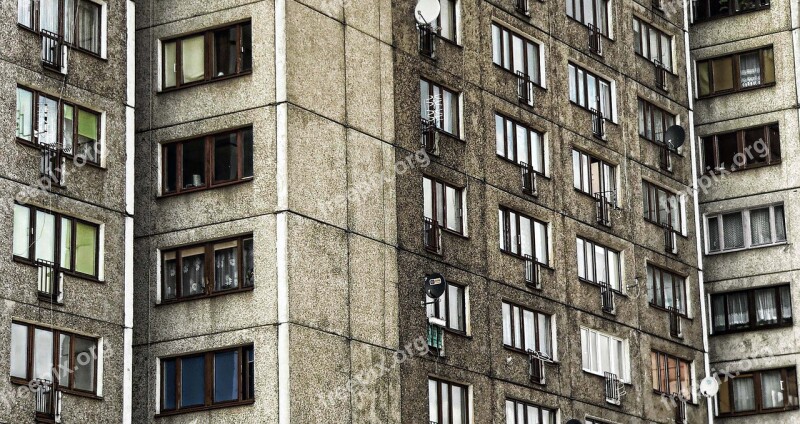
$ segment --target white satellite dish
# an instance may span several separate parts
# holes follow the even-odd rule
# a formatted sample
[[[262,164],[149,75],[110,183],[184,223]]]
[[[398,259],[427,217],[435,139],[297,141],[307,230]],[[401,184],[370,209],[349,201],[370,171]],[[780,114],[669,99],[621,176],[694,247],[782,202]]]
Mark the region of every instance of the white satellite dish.
[[[712,397],[716,395],[719,389],[719,384],[717,380],[713,377],[709,376],[701,380],[699,389],[702,396],[708,398]]]
[[[438,0],[419,0],[416,5],[415,10],[415,18],[418,23],[422,25],[428,25],[434,22],[439,17],[441,10],[440,4]]]

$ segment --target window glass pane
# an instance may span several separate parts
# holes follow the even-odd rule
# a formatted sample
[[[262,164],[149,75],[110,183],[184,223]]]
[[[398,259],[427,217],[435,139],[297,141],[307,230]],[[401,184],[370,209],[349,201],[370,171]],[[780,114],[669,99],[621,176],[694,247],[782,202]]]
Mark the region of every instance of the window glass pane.
[[[578,90],[577,97],[579,106],[587,107],[586,99],[585,78],[585,74],[583,70],[579,69],[577,70]]]
[[[452,418],[452,424],[465,424],[465,413],[466,405],[464,401],[464,393],[460,387],[453,387],[452,400],[453,415]]]
[[[237,49],[238,27],[233,27],[220,30],[214,32],[214,63],[215,67],[214,76],[219,77],[235,74],[237,66],[237,60],[239,56]]]
[[[766,244],[772,242],[771,234],[770,213],[770,208],[763,208],[749,211],[750,219],[751,244],[755,246],[756,245]]]
[[[731,328],[737,328],[746,327],[749,323],[749,305],[747,293],[731,293],[726,296],[727,300],[728,316],[728,323]]]
[[[75,10],[75,4],[76,0],[63,0],[64,38],[67,43],[72,44],[74,43],[75,28],[75,24],[74,20],[76,15]]]
[[[58,383],[64,386],[69,386],[69,378],[71,371],[70,365],[71,349],[72,337],[65,334],[60,334],[58,344],[58,368],[54,371],[57,373]],[[77,361],[75,365],[77,368]]]
[[[723,221],[723,236],[725,249],[739,248],[744,247],[744,239],[743,230],[742,215],[739,211],[735,213],[722,215]]]
[[[609,267],[608,270],[608,276],[611,287],[617,290],[622,291],[621,283],[619,276],[619,258],[618,253],[607,249]]]
[[[203,356],[194,357],[181,359],[181,407],[195,406],[204,404],[205,381],[204,358]]]
[[[34,344],[33,367],[33,378],[37,378],[52,381],[53,355],[53,336],[51,331],[38,328],[34,330]]]
[[[199,139],[183,143],[182,147],[183,153],[183,162],[182,183],[184,189],[205,186],[205,140]]]
[[[255,375],[254,366],[255,368],[254,359],[254,348],[255,347],[251,346],[244,349],[244,355],[246,359],[247,363],[247,374],[248,378],[242,382],[247,389],[247,393],[246,397],[243,393],[243,399],[253,399],[255,390]]]
[[[750,165],[766,163],[768,158],[766,148],[767,142],[764,138],[764,130],[763,126],[758,128],[749,129],[744,131],[744,147],[743,151],[745,155],[748,165]]]
[[[55,240],[55,215],[41,211],[36,211],[36,228],[34,236],[35,250],[35,259],[54,262]]]
[[[447,228],[460,233],[461,231],[460,209],[461,199],[461,191],[447,185],[445,189],[446,193],[446,209],[447,217],[446,215]]]
[[[492,23],[492,53],[493,63],[498,65],[502,65],[502,55],[501,32],[500,28],[496,25]]]
[[[436,381],[428,379],[428,389],[429,411],[429,422],[437,422],[438,416],[438,392],[437,390],[438,384]]]
[[[29,257],[29,252],[30,240],[29,236],[30,226],[30,210],[28,207],[14,203],[13,243],[13,254],[20,257],[27,258]]]
[[[181,40],[181,48],[182,53],[181,57],[182,69],[182,79],[183,83],[189,83],[204,80],[205,63],[204,44],[205,37],[202,35]]]
[[[581,238],[577,238],[576,241],[577,247],[577,256],[578,276],[581,278],[587,278],[586,274],[585,263],[584,242]]]
[[[99,162],[100,158],[99,134],[98,130],[99,126],[99,118],[96,114],[80,109],[78,110],[78,137],[77,154],[81,155],[91,162]]]
[[[238,138],[236,132],[216,136],[214,140],[214,182],[229,181],[237,178],[238,170]]]
[[[175,252],[169,252],[164,254],[164,263],[162,272],[163,274],[163,282],[164,286],[163,293],[165,300],[174,299],[177,297],[177,264]]]
[[[773,287],[768,289],[756,290],[754,295],[755,299],[756,317],[756,325],[763,325],[776,324],[778,321],[778,313],[776,301],[776,291]]]
[[[17,88],[16,118],[16,137],[29,141],[32,141],[33,116],[33,93],[27,90],[21,88]]]
[[[96,275],[95,268],[96,268],[97,246],[97,227],[83,223],[77,221],[76,226],[75,268],[75,271],[91,275]]]
[[[177,185],[177,151],[178,143],[172,143],[165,146],[163,150],[164,158],[164,170],[165,174],[164,183],[164,192],[166,193],[175,192]]]
[[[762,51],[764,64],[763,75],[763,84],[775,83],[774,59],[773,48],[769,48]]]
[[[738,151],[738,146],[737,133],[733,132],[733,133],[722,134],[717,136],[719,169],[720,168],[735,170],[734,157]]]
[[[782,381],[781,370],[764,371],[760,373],[761,381],[761,391],[762,409],[778,408],[784,406],[783,391],[784,381]]]
[[[241,26],[242,39],[241,43],[242,51],[242,62],[241,71],[248,71],[252,69],[252,28],[251,23],[246,23]]]
[[[537,313],[538,326],[537,330],[537,334],[539,345],[539,351],[545,354],[552,359],[551,344],[550,317],[541,313]]]
[[[521,347],[527,351],[528,350],[536,351],[536,337],[535,335],[536,327],[534,319],[534,313],[527,310],[523,310],[522,313],[524,334],[523,334],[525,345],[523,346],[519,345],[519,342],[517,347]]]
[[[168,410],[176,408],[176,370],[175,359],[170,360],[163,361],[162,390],[162,398],[163,400],[162,409]]]
[[[503,341],[504,345],[512,345],[511,316],[511,307],[508,303],[503,303],[502,306],[503,328]]]
[[[182,282],[182,296],[188,296],[205,293],[205,269],[204,264],[205,260],[204,247],[188,249],[180,251],[183,259],[181,280]]]
[[[535,236],[536,260],[540,263],[545,264],[549,264],[548,252],[547,229],[546,225],[539,222],[534,222]]]
[[[755,396],[752,377],[737,377],[732,380],[733,382],[734,412],[750,411],[755,409]]]
[[[72,255],[72,219],[61,217],[61,226],[60,233],[61,237],[60,250],[60,264],[62,268],[71,269]]]
[[[29,28],[33,28],[32,19],[32,0],[18,0],[17,13],[18,23],[25,26]]]
[[[775,221],[776,235],[776,242],[781,242],[786,241],[785,216],[784,218],[784,208],[781,204],[780,206],[774,206]]]
[[[243,251],[244,259],[243,257],[244,271],[244,283],[243,283],[245,287],[252,287],[254,284],[254,265],[253,242],[253,238],[243,240]]]
[[[164,82],[164,87],[167,88],[176,86],[176,42],[168,42],[164,44],[164,56],[163,60]]]
[[[448,286],[448,305],[447,309],[448,313],[447,323],[450,328],[460,331],[465,331],[465,319],[464,312],[465,308],[464,301],[464,289],[452,284]]]
[[[574,66],[570,64],[568,67],[569,79],[568,77],[569,95],[570,101],[577,102],[576,78],[576,70]]]
[[[697,64],[698,91],[698,94],[701,96],[707,95],[711,93],[710,84],[709,66],[708,62],[701,62]]]
[[[653,390],[662,391],[659,378],[660,374],[659,359],[659,355],[655,352],[651,352],[650,357],[650,366],[652,386]]]
[[[528,255],[534,257],[533,253],[533,249],[534,243],[532,231],[531,222],[528,218],[520,217],[520,227],[521,255]]]
[[[740,84],[741,88],[751,87],[760,85],[762,79],[760,65],[760,56],[759,52],[750,53],[739,55],[740,75]]]
[[[773,163],[777,162],[781,160],[780,137],[779,132],[779,128],[778,124],[773,124],[768,127],[769,143],[769,149],[770,161]],[[762,151],[758,154],[765,154],[767,153]]]
[[[789,286],[784,286],[780,288],[781,315],[784,321],[791,320],[792,316],[792,308],[791,303],[790,290]]]
[[[242,178],[253,177],[253,129],[249,128],[242,131],[243,153],[243,173]]]
[[[11,330],[10,366],[10,377],[27,378],[28,328],[27,326],[14,323],[12,323]]]
[[[79,0],[78,5],[78,29],[77,34],[78,42],[78,46],[82,48],[98,54],[100,53],[100,20],[101,7],[99,4],[86,0]]]
[[[668,357],[667,360],[667,367],[668,387],[669,393],[673,394],[677,394],[679,392],[678,387],[678,363],[677,359]]]
[[[38,97],[38,117],[37,129],[38,131],[37,138],[39,144],[56,145],[58,138],[58,104],[56,100],[40,95]]]
[[[40,0],[39,5],[39,23],[40,29],[48,31],[55,34],[60,34],[59,23],[59,0]]]
[[[219,291],[238,288],[239,284],[238,267],[237,258],[238,260],[238,245],[237,241],[232,241],[228,242],[214,244],[214,273],[215,279],[214,290]]]
[[[214,403],[238,400],[239,396],[238,387],[239,372],[238,371],[238,351],[232,351],[214,354]]]
[[[455,42],[455,23],[454,19],[455,15],[455,0],[441,0],[441,10],[439,18],[440,34],[442,37]]]
[[[74,340],[75,369],[74,367],[74,388],[78,390],[93,391],[95,383],[95,373],[97,356],[98,354],[96,344],[93,340],[77,337]]]
[[[718,224],[719,217],[712,217],[708,218],[707,225],[707,230],[709,241],[709,251],[720,251],[720,244]]]
[[[732,384],[732,380],[720,382],[719,392],[717,396],[718,406],[720,413],[731,413],[730,395],[730,387]]]
[[[713,88],[714,92],[718,92],[732,89],[734,88],[733,65],[733,61],[731,57],[722,58],[713,60],[711,62],[713,77]]]
[[[75,116],[74,107],[67,104],[63,104],[63,115],[62,119],[63,123],[62,130],[62,148],[65,153],[69,154],[73,154],[73,138],[75,127]]]

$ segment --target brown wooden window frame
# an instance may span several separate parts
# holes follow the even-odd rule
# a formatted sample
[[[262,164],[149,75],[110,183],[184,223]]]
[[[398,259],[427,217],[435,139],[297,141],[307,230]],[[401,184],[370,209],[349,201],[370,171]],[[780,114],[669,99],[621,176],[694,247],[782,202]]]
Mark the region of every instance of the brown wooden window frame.
[[[585,282],[590,284],[599,285],[603,283],[608,283],[612,290],[622,295],[622,272],[621,268],[622,258],[622,253],[616,250],[581,236],[576,236],[576,241],[577,261],[579,265],[582,256],[584,261],[583,265],[585,277],[580,276],[580,266],[576,269],[579,281]],[[608,281],[602,282],[598,281],[597,272],[597,257],[596,253],[598,248],[604,250],[606,259],[605,267],[607,276],[611,263],[611,257],[608,253],[612,253],[616,255],[616,271],[617,281]],[[591,260],[592,266],[592,275],[589,279],[589,269],[588,265]],[[585,254],[588,247],[591,252],[591,259]],[[583,253],[582,255],[578,246],[583,243]]]
[[[520,39],[522,43],[523,62],[523,73],[535,86],[542,87],[541,72],[541,67],[542,57],[541,50],[542,46],[538,43],[496,22],[492,22],[493,49],[493,64],[506,71],[516,75],[514,68],[515,59],[514,54],[514,38]],[[528,45],[532,45],[535,56],[533,60],[533,65],[536,69],[529,69],[530,61],[528,49]],[[494,51],[495,47],[499,47],[499,62],[495,60],[495,56],[498,56],[497,52]],[[506,63],[506,56],[510,63]],[[497,37],[496,42],[493,37]]]
[[[70,42],[66,36],[65,20],[64,15],[65,0],[58,0],[58,30],[55,32],[61,37],[61,41],[73,49],[78,50],[97,57],[101,57],[103,42],[103,24],[105,20],[105,8],[103,4],[90,0],[74,0],[74,5],[76,12],[74,18],[73,27],[72,42]],[[97,36],[99,51],[96,52],[81,46],[79,42],[79,33],[81,14],[77,13],[80,3],[87,3],[95,7],[98,12]],[[36,0],[19,0],[20,2],[25,1],[29,2],[30,14],[28,17],[32,25],[29,26],[17,20],[19,26],[41,35],[41,7]],[[35,13],[39,10],[39,14]]]
[[[695,22],[700,22],[724,18],[731,16],[768,9],[770,8],[770,0],[754,0],[753,3],[759,3],[757,6],[742,10],[741,8],[737,10],[736,7],[740,0],[728,0],[728,9],[727,13],[721,13],[711,17],[710,7],[713,0],[699,0],[692,4],[693,17]]]
[[[533,320],[534,352],[546,355],[549,361],[555,361],[555,353],[553,350],[553,315],[536,310],[505,300],[501,301],[501,320],[503,328],[503,334],[505,334],[507,324],[511,326],[509,330],[511,335],[511,344],[506,343],[505,337],[503,337],[503,347],[507,349],[523,353],[529,353],[525,347],[526,345],[525,332],[526,334],[524,313],[528,312],[533,314]],[[540,315],[547,318],[547,335],[541,335],[539,331],[539,325]],[[542,351],[541,340],[542,337],[546,337],[549,345],[546,352]],[[506,323],[503,310],[508,307],[510,322]],[[518,331],[520,339],[515,338]],[[515,307],[519,311],[515,315]]]
[[[789,283],[776,286],[761,287],[743,290],[714,294],[710,294],[710,306],[712,335],[718,335],[775,328],[791,327],[793,324],[793,316],[787,317],[783,316],[783,302],[782,289],[788,290],[790,313],[794,314],[791,308],[791,292]],[[774,290],[775,302],[775,306],[778,319],[775,324],[763,324],[759,325],[757,321],[757,313],[756,292],[764,290]],[[728,295],[743,295],[747,296],[748,313],[748,323],[734,327],[730,324],[728,308]],[[718,309],[716,302],[717,299],[722,299],[724,322],[723,327],[717,327],[716,316]]]
[[[30,133],[30,140],[19,137],[19,116],[14,120],[17,121],[16,141],[24,145],[38,148],[51,145],[46,143],[40,143],[37,134],[39,130],[39,98],[42,97],[54,101],[57,105],[56,125],[57,129],[56,144],[62,146],[62,153],[65,158],[74,159],[76,163],[85,163],[101,167],[102,160],[103,140],[102,114],[91,109],[80,106],[57,97],[48,95],[26,86],[18,85],[16,89],[30,93],[32,105],[31,128],[26,128]],[[94,159],[82,154],[76,154],[79,150],[79,116],[81,111],[97,117],[97,137]],[[72,146],[68,150],[64,149],[64,106],[70,106],[73,110]],[[53,118],[48,115],[48,121]]]
[[[524,258],[522,251],[521,233],[521,218],[527,218],[531,224],[531,244],[532,260],[548,268],[550,261],[550,253],[549,249],[550,245],[548,230],[549,230],[549,223],[539,220],[517,211],[500,205],[499,209],[499,218],[502,218],[502,224],[499,229],[501,239],[500,248],[501,252],[520,258]],[[544,253],[546,256],[544,261],[540,261],[536,256],[537,247],[536,232],[536,222],[544,227]],[[511,219],[513,213],[516,224],[516,234],[511,234]],[[512,251],[512,244],[517,246],[517,252]]]
[[[719,172],[723,169],[727,171],[734,172],[765,166],[774,165],[781,163],[780,139],[780,130],[778,121],[768,124],[755,126],[717,134],[709,135],[701,138],[703,153],[703,165],[705,173]],[[722,166],[719,150],[720,138],[732,135],[733,133],[736,140],[736,151],[734,155],[741,154],[745,161],[741,166],[734,163],[734,158],[731,158],[732,163],[728,164],[723,168]],[[766,144],[766,155],[763,163],[755,162],[749,164],[748,150],[753,157],[760,156],[758,152],[752,149],[747,149],[746,142],[745,136],[748,132],[760,129],[763,131],[762,138]]]
[[[465,215],[464,214],[465,192],[463,187],[459,187],[436,178],[425,175],[423,175],[423,184],[430,184],[431,203],[432,217],[427,217],[436,221],[442,230],[462,236],[466,235]],[[449,223],[447,218],[448,212],[448,199],[447,188],[454,190],[455,194],[455,204],[459,207],[456,214],[457,228],[449,228]],[[438,220],[439,212],[439,199],[437,187],[442,186],[442,194],[444,198],[441,202],[442,210],[441,209],[442,220]],[[423,198],[425,191],[423,188]]]
[[[71,394],[95,397],[97,392],[98,380],[98,370],[102,353],[99,349],[99,339],[53,328],[26,322],[12,320],[12,325],[16,324],[27,328],[26,378],[10,377],[12,384],[29,385],[31,381],[37,378],[33,373],[36,346],[35,345],[35,329],[47,331],[52,334],[52,378],[51,382],[56,390],[61,390]],[[75,370],[81,366],[75,353],[75,342],[77,338],[94,343],[94,353],[91,359],[94,363],[93,376],[93,386],[91,390],[86,390],[75,388]],[[69,359],[68,367],[64,368],[60,363],[60,335],[70,336]],[[66,384],[60,381],[60,374],[66,371],[68,378]]]
[[[754,49],[696,61],[697,93],[697,98],[705,98],[732,93],[751,90],[776,85],[774,53],[773,46],[772,45]],[[741,57],[753,53],[759,53],[759,69],[761,80],[759,84],[746,87],[741,87],[741,69],[740,65]],[[716,90],[715,88],[713,67],[712,62],[722,60],[731,60],[733,84],[732,88]],[[770,51],[772,55],[772,81],[766,81],[765,78],[767,71],[765,67],[767,63],[766,57]],[[707,76],[708,84],[708,93],[701,93],[701,68],[704,68]]]
[[[441,7],[441,12],[436,20],[437,34],[438,37],[454,45],[459,45],[459,30],[458,26],[459,22],[458,15],[461,8],[460,0],[442,0],[449,4],[449,9],[452,12],[446,17],[444,12],[448,9],[444,7]],[[442,33],[442,19],[447,19],[453,34],[452,38]]]
[[[572,96],[573,92],[569,90],[569,97],[570,103],[588,111],[592,111],[591,104],[593,99],[589,99],[589,77],[594,78],[597,110],[606,121],[614,123],[614,96],[615,88],[611,81],[592,72],[583,67],[572,62],[568,62],[568,74],[569,85],[574,87],[574,91],[575,97]],[[608,103],[607,105],[602,102],[602,92],[603,82],[608,88]]]
[[[585,152],[572,148],[573,174],[573,188],[577,191],[593,197],[600,193],[612,206],[618,206],[617,185],[617,181],[616,176],[617,166]],[[595,170],[592,164],[598,164],[597,169],[599,172],[595,179]],[[598,190],[592,187],[595,180],[599,182]],[[575,176],[576,164],[579,174]]]
[[[715,254],[769,246],[786,243],[788,238],[785,220],[787,215],[783,203],[759,206],[741,210],[728,211],[704,217],[706,233],[706,254]],[[752,238],[752,213],[763,210],[768,209],[770,229],[770,236],[769,241],[754,244]],[[741,222],[741,235],[742,245],[727,247],[725,238],[726,228],[725,217],[735,217],[737,214]],[[717,247],[712,243],[713,233],[716,237]]]
[[[52,215],[54,220],[54,238],[53,242],[54,262],[54,271],[56,275],[60,272],[73,276],[96,281],[99,279],[100,257],[101,246],[100,242],[101,232],[101,225],[65,214],[28,204],[14,204],[29,209],[28,247],[28,258],[14,255],[13,259],[19,262],[37,266],[36,249],[37,237],[33,237],[37,227],[36,218],[36,212],[39,211]],[[78,223],[94,228],[96,236],[95,241],[94,263],[95,265],[94,274],[88,274],[76,271],[75,267],[77,248],[77,227]],[[66,266],[61,263],[61,249],[63,233],[62,220],[70,220],[70,263]]]
[[[253,290],[255,285],[254,269],[250,270],[250,275],[246,275],[245,264],[244,243],[249,241],[253,249],[252,256],[255,251],[254,239],[252,233],[239,236],[226,238],[167,249],[160,252],[160,259],[161,277],[160,281],[161,289],[161,304],[175,303],[194,299],[210,297]],[[215,291],[215,261],[214,246],[227,243],[236,242],[236,253],[237,287]],[[201,293],[186,296],[182,294],[183,285],[182,276],[183,260],[182,251],[202,249],[203,253],[203,275],[205,287]],[[167,256],[174,255],[175,265],[175,296],[168,298],[167,285]],[[250,282],[246,283],[249,278]]]
[[[670,354],[654,350],[651,350],[650,359],[650,368],[653,373],[651,377],[653,392],[665,395],[679,395],[683,399],[687,401],[692,401],[692,391],[691,372],[692,362],[682,359]],[[677,392],[673,392],[670,387],[670,378],[674,376],[677,387]],[[676,366],[673,376],[669,369],[670,361],[673,361]],[[686,370],[688,375],[681,375],[681,365],[686,365]],[[656,370],[652,370],[654,358],[655,360]]]
[[[681,197],[677,194],[671,191],[646,180],[643,180],[643,216],[646,221],[659,226],[667,225],[672,231],[682,234],[684,224],[682,217],[682,204]],[[667,210],[667,217],[666,222],[662,222],[660,215],[660,207],[658,199],[660,193],[664,193],[667,204],[674,204],[675,210],[671,207]],[[674,228],[673,215],[678,219],[678,228]]]
[[[171,91],[202,84],[251,74],[253,69],[252,54],[252,24],[250,19],[230,24],[227,24],[180,36],[164,39],[160,41],[161,61],[160,72],[161,92]],[[215,76],[215,70],[216,64],[214,60],[216,52],[214,37],[215,32],[236,28],[237,33],[236,46],[237,56],[236,71],[229,75]],[[197,81],[184,82],[182,55],[182,43],[186,40],[203,35],[204,69],[203,78]],[[166,46],[175,42],[175,86],[167,86],[167,76]],[[244,28],[249,26],[251,33],[251,43],[250,47],[244,46],[243,40]],[[250,68],[245,67],[245,57],[249,53]]]
[[[461,420],[462,424],[470,424],[470,416],[469,412],[471,402],[469,392],[469,386],[429,376],[428,379],[428,410],[430,411],[432,404],[430,396],[431,383],[435,383],[436,387],[436,397],[437,417],[429,417],[430,424],[443,423],[443,416],[444,406],[442,400],[442,390],[447,390],[448,394],[448,401],[447,406],[449,409],[448,417],[452,417],[455,410],[453,399],[453,390],[457,389],[462,391],[461,404],[463,408],[459,412],[462,418]]]
[[[448,281],[444,294],[437,299],[432,299],[426,295],[426,312],[429,317],[435,317],[446,322],[446,329],[455,333],[467,336],[468,318],[467,312],[468,308],[468,291],[467,286]],[[451,300],[452,298],[451,287],[455,288],[455,294],[460,300],[462,308],[459,312],[463,318],[463,322],[455,323],[451,322],[450,318],[451,312]],[[463,325],[463,329],[458,327]]]
[[[652,264],[646,264],[647,274],[647,281],[646,281],[648,292],[648,304],[652,307],[658,309],[667,310],[665,293],[664,274],[670,275],[672,282],[672,291],[673,307],[675,307],[675,300],[680,297],[682,308],[677,310],[677,313],[682,316],[688,318],[687,290],[686,277]],[[682,287],[681,293],[678,293],[677,287]],[[657,288],[660,295],[660,299],[656,296]],[[652,287],[649,278],[652,274]],[[655,297],[651,299],[651,292]]]
[[[243,345],[182,355],[171,356],[159,358],[159,365],[160,385],[159,389],[160,409],[157,416],[168,415],[234,406],[252,404],[255,398],[250,387],[254,381],[254,377],[251,373],[249,362],[251,354],[255,361],[255,352],[253,344]],[[215,354],[238,352],[237,359],[238,381],[237,385],[238,399],[218,402],[214,402],[214,362]],[[204,388],[204,404],[181,407],[182,377],[182,360],[191,359],[203,356]],[[174,362],[175,384],[174,389],[175,408],[165,409],[166,384],[166,366],[167,362]]]
[[[717,396],[717,408],[720,417],[740,416],[753,415],[794,410],[798,409],[797,398],[798,400],[797,377],[797,372],[795,366],[790,367],[760,370],[756,371],[737,374],[735,377],[723,377],[720,383],[720,389]],[[785,383],[782,390],[784,403],[784,407],[768,408],[763,408],[762,389],[762,373],[781,371],[781,383]],[[749,378],[753,380],[753,392],[755,409],[738,412],[734,411],[735,401],[735,392],[733,382],[737,379],[744,379]],[[725,400],[730,411],[723,411],[723,397],[727,398]],[[790,404],[791,399],[795,399],[795,405]]]
[[[545,145],[544,133],[536,130],[527,125],[495,111],[495,125],[496,151],[497,156],[504,160],[518,165],[523,162],[529,165],[532,171],[541,176],[546,177],[546,169],[548,162],[546,156],[547,152]],[[521,127],[527,131],[527,146],[528,158],[523,158],[518,157],[518,129]],[[534,149],[538,151],[541,161],[534,163],[533,158]],[[509,148],[509,133],[508,128],[509,124],[512,128],[511,135],[511,151]],[[502,140],[497,140],[498,129],[498,125],[500,125],[499,129],[502,134]],[[538,142],[533,141],[534,135],[538,140]],[[502,152],[499,150],[502,144]]]
[[[505,410],[507,415],[509,404],[511,402],[514,413],[514,415],[512,419],[513,423],[530,424],[555,424],[557,409],[542,406],[530,402],[507,397],[505,400]],[[536,417],[530,417],[528,413],[530,407],[535,408],[536,413]],[[545,421],[543,411],[547,411],[549,414],[549,420]],[[504,422],[508,422],[510,417],[506,416]],[[519,415],[520,409],[523,413],[521,417]]]
[[[584,4],[586,2],[591,2],[594,4],[592,8],[594,12],[593,21],[595,26],[597,27],[597,11],[601,9],[605,11],[602,27],[598,27],[602,35],[610,39],[610,23],[612,12],[609,4],[610,0],[566,0],[573,6],[566,9],[566,14],[569,18],[588,26]],[[580,15],[577,17],[575,12],[580,9]],[[598,8],[598,5],[602,5],[602,8]]]
[[[426,98],[428,102],[433,98],[436,88],[442,93],[440,113],[433,121],[436,131],[457,139],[461,140],[461,93],[450,89],[442,85],[424,77],[420,77],[420,92],[422,89],[422,82],[426,83],[428,87],[428,92]],[[445,118],[445,104],[443,95],[446,93],[456,99],[453,103],[454,110],[451,111],[451,115],[455,118],[453,131],[451,133],[444,128]],[[428,120],[436,113],[435,109],[431,110],[430,104],[420,105],[421,119]],[[423,108],[429,116],[422,116]],[[423,99],[421,94],[420,99]]]
[[[253,179],[253,175],[244,175],[244,163],[249,160],[245,156],[245,147],[246,133],[250,133],[250,157],[249,162],[253,164],[253,127],[249,126],[205,135],[197,137],[164,143],[161,144],[161,178],[162,190],[161,197],[164,197],[217,188]],[[231,180],[226,180],[215,182],[215,138],[236,133],[237,139],[237,177]],[[198,141],[202,139],[204,144],[203,151],[204,158],[203,169],[203,185],[186,188],[183,179],[183,149],[185,145]],[[175,146],[175,186],[173,191],[167,191],[169,174],[168,167],[168,150]]]
[[[656,112],[661,112],[661,128],[665,130],[676,124],[676,115],[673,114],[641,98],[637,98],[638,131],[640,137],[659,144],[664,144],[663,136],[662,132],[660,140],[656,132],[657,125]]]
[[[673,72],[673,37],[665,32],[658,29],[648,22],[635,16],[633,18],[633,24],[634,28],[638,23],[639,29],[638,35],[640,40],[634,40],[634,51],[636,55],[652,62],[658,61],[668,72]],[[668,45],[667,48],[669,63],[662,62],[662,53],[663,42],[666,37]],[[653,48],[650,35],[651,32],[655,33],[657,42],[655,47],[658,52],[658,57],[653,59]],[[645,42],[647,45],[647,50],[649,57],[644,55],[643,47]],[[634,29],[634,37],[636,37],[636,32]]]

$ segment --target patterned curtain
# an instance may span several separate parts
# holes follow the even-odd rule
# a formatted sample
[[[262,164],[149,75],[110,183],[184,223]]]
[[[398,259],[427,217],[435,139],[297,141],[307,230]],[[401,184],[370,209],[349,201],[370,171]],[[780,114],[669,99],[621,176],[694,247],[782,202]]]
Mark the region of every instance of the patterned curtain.
[[[215,265],[214,269],[215,273],[215,281],[214,290],[217,291],[232,289],[238,287],[238,274],[237,263],[236,246],[219,250],[215,250]]]
[[[205,293],[204,266],[204,254],[198,254],[200,255],[186,256],[183,259],[182,276],[182,296],[188,296]]]
[[[741,88],[756,86],[761,83],[761,76],[759,52],[749,53],[751,54],[740,55],[740,72]]]
[[[769,243],[771,242],[770,217],[770,212],[768,208],[767,208],[750,211],[750,221],[752,245],[759,245]]]
[[[743,325],[749,323],[748,302],[747,293],[740,293],[738,294],[731,294],[727,295],[729,324],[732,326]]]
[[[726,249],[739,248],[744,247],[742,216],[739,212],[731,214],[723,215],[723,232],[724,246]]]
[[[757,324],[773,324],[777,323],[777,309],[775,299],[775,294],[774,289],[768,289],[764,290],[760,290],[755,293]]]

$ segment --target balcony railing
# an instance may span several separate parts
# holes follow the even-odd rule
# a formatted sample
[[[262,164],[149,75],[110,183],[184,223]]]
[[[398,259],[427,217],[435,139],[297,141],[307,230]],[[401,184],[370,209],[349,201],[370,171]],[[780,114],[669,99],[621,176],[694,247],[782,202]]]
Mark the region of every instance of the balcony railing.
[[[675,395],[674,399],[676,407],[675,414],[675,420],[676,424],[687,424],[686,413],[686,401],[679,395]]]
[[[435,28],[430,25],[424,25],[418,24],[419,38],[419,51],[421,55],[431,58],[435,58],[435,46],[436,32]]]
[[[525,277],[525,282],[527,286],[537,289],[541,289],[542,285],[542,271],[541,264],[537,262],[529,255],[524,255]]]
[[[599,28],[593,24],[588,24],[588,41],[589,49],[590,53],[600,56],[603,54],[602,49],[602,34]]]
[[[529,377],[531,382],[537,384],[545,384],[545,362],[543,357],[537,353],[530,350],[528,350],[529,356]]]
[[[37,281],[39,297],[54,303],[60,303],[62,296],[62,291],[60,273],[53,262],[42,260],[36,260],[37,270]]]
[[[522,189],[523,193],[534,196],[538,195],[537,194],[536,179],[536,175],[532,167],[528,164],[524,162],[520,162],[519,164],[521,172],[522,184]]]
[[[42,29],[41,31],[42,41],[42,62],[45,67],[61,72],[64,67],[64,42],[63,37],[58,34]]]
[[[602,311],[608,313],[614,313],[615,307],[614,291],[608,282],[601,281],[599,282],[600,288]]]
[[[669,253],[676,253],[676,239],[675,232],[670,225],[664,223],[663,227],[664,231],[664,235],[665,251]]]
[[[595,137],[602,140],[605,140],[605,119],[601,111],[597,109],[592,108],[590,110],[592,118],[592,132]]]
[[[441,232],[437,221],[426,217],[424,220],[423,232],[424,244],[426,250],[436,253],[441,253]]]
[[[439,146],[440,134],[437,129],[434,121],[421,118],[421,143],[426,152],[433,155],[439,155]]]
[[[614,208],[615,191],[608,191],[606,192],[599,192],[594,194],[596,206],[596,219],[598,223],[607,227],[611,227],[611,215],[610,211]]]
[[[682,327],[681,316],[678,309],[674,307],[668,307],[669,313],[670,336],[674,338],[682,338]]]
[[[605,394],[606,402],[612,404],[616,405],[620,405],[621,401],[619,386],[620,382],[616,374],[607,372],[604,373],[605,379]]]
[[[655,69],[655,84],[657,89],[664,91],[668,91],[667,82],[667,70],[660,61],[654,59]]]
[[[427,336],[427,342],[432,354],[436,356],[444,356],[444,329],[440,326],[433,323],[428,323]]]
[[[40,160],[40,178],[51,185],[59,186],[63,186],[64,182],[62,168],[63,163],[62,156],[62,151],[59,145],[45,144],[40,144],[41,157]]]
[[[529,0],[516,0],[515,7],[515,8],[517,12],[526,16],[530,16]]]
[[[658,135],[657,137],[657,142],[659,142],[659,164],[661,169],[670,172],[672,171],[672,153],[670,148],[662,141],[658,140]]]
[[[37,422],[50,422],[61,423],[61,392],[55,389],[49,380],[37,379],[33,383],[35,400],[35,418]]]
[[[533,106],[534,102],[533,82],[530,79],[525,73],[521,71],[517,71],[515,74],[517,79],[518,102],[531,106]]]
[[[652,9],[658,11],[663,11],[662,0],[652,0]]]

